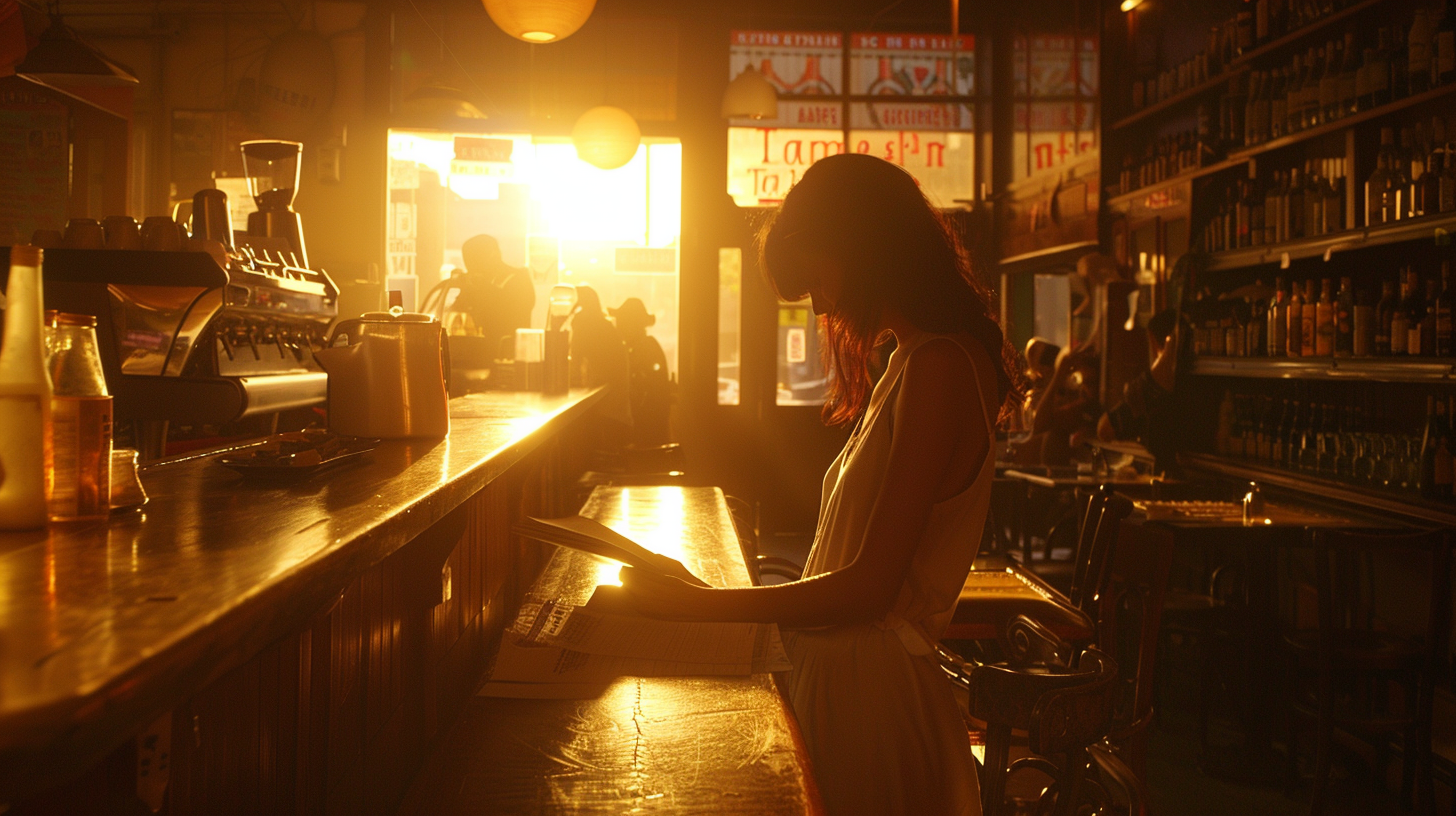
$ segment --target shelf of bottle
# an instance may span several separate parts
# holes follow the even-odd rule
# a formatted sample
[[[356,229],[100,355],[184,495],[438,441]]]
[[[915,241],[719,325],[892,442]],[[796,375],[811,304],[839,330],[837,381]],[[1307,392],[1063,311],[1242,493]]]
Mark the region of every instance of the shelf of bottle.
[[[1205,269],[1209,271],[1236,269],[1271,263],[1277,263],[1315,257],[1328,257],[1335,252],[1427,239],[1437,240],[1456,229],[1456,211],[1442,214],[1403,220],[1378,226],[1345,231],[1287,242],[1210,253]]]
[[[1239,56],[1230,62],[1228,67],[1213,77],[1161,101],[1145,107],[1115,122],[1110,129],[1114,131],[1122,129],[1197,97],[1224,84],[1231,78],[1247,72],[1251,63],[1319,31],[1387,0],[1363,0],[1355,4],[1282,36]]]
[[[1191,170],[1130,192],[1109,197],[1107,203],[1111,206],[1132,202],[1138,199],[1178,185],[1234,167],[1247,164],[1247,158],[1227,159],[1215,163]]]
[[[1246,72],[1247,68],[1225,70],[1199,84],[1190,87],[1169,97],[1139,110],[1115,122],[1110,129],[1114,131],[1123,129],[1200,96],[1209,91],[1225,85],[1231,78]]]
[[[1255,48],[1235,58],[1229,65],[1236,67],[1245,66],[1252,62],[1286,47],[1326,28],[1374,6],[1382,4],[1388,0],[1364,0],[1322,18]]]
[[[1421,93],[1405,97],[1387,104],[1356,113],[1333,121],[1232,152],[1230,158],[1248,159],[1305,141],[1343,130],[1370,120],[1379,118],[1456,92],[1456,83],[1450,83]]]
[[[1258,481],[1261,485],[1277,487],[1306,494],[1323,501],[1356,506],[1383,513],[1394,514],[1444,526],[1456,526],[1456,506],[1427,501],[1412,493],[1391,491],[1324,478],[1302,472],[1271,467],[1256,463],[1199,453],[1179,455],[1180,462],[1186,467],[1244,481]]]
[[[1456,359],[1416,358],[1371,358],[1319,357],[1315,358],[1253,357],[1196,357],[1193,363],[1192,373],[1202,375],[1265,379],[1294,379],[1379,382],[1448,383],[1456,379]]]

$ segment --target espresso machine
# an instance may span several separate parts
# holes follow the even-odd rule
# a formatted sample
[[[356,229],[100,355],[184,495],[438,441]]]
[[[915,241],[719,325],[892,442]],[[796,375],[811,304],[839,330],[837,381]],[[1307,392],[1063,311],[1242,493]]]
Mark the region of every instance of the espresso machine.
[[[277,140],[254,140],[241,143],[245,174],[257,208],[248,218],[248,233],[250,244],[261,245],[264,239],[285,242],[294,254],[298,267],[307,268],[308,262],[300,216],[291,207],[298,186],[302,143]],[[283,246],[274,246],[274,250],[281,250]]]
[[[45,249],[43,268],[46,308],[95,316],[103,366],[117,421],[133,422],[144,460],[164,453],[168,423],[211,426],[324,403],[328,379],[313,358],[313,351],[324,347],[327,329],[337,314],[338,289],[325,271],[308,267],[298,215],[290,208],[298,177],[299,143],[255,142],[242,146],[251,189],[262,211],[253,215],[248,233],[232,233],[226,193],[215,189],[201,190],[195,198],[191,233],[176,250],[55,247]],[[0,282],[8,269],[9,247],[0,247]]]

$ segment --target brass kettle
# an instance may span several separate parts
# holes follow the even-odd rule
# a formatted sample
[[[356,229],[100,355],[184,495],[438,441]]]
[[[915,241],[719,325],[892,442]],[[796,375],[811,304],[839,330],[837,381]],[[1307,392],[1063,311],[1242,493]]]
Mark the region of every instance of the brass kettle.
[[[368,312],[358,318],[342,321],[336,325],[326,348],[316,351],[314,357],[328,375],[329,430],[340,435],[381,438],[443,437],[449,433],[448,394],[448,341],[441,325],[432,315],[417,313]]]

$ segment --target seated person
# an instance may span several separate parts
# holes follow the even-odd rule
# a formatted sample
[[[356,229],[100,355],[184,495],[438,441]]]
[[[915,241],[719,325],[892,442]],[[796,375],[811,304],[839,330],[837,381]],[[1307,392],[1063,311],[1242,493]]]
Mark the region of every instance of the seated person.
[[[626,347],[617,329],[608,319],[602,308],[599,295],[591,286],[577,285],[577,306],[570,325],[571,383],[575,386],[606,386],[607,390],[602,398],[597,412],[600,419],[602,447],[611,449],[623,447],[631,441],[634,425],[630,392],[630,371]]]
[[[514,334],[517,329],[530,327],[535,301],[535,290],[527,270],[504,264],[497,239],[483,234],[468,239],[460,250],[468,273],[453,308],[472,314],[482,336],[498,341]]]
[[[1073,438],[1090,419],[1086,414],[1094,400],[1088,392],[1082,370],[1094,363],[1093,351],[1089,346],[1079,350],[1063,349],[1041,338],[1034,338],[1027,345],[1028,377],[1033,384],[1024,403],[1024,423],[1031,436],[1020,448],[1017,460],[1023,464],[1061,466],[1070,464]],[[1049,358],[1056,361],[1048,365]]]
[[[667,444],[670,440],[669,409],[671,399],[669,375],[665,355],[658,341],[647,333],[647,328],[655,323],[655,316],[648,313],[642,301],[637,298],[627,298],[620,307],[609,310],[626,345],[629,363],[632,410],[635,431],[634,442],[638,447],[649,447]]]
[[[1146,327],[1150,362],[1150,368],[1125,385],[1122,399],[1098,420],[1097,437],[1105,442],[1121,439],[1140,441],[1154,456],[1156,469],[1162,472],[1173,466],[1175,450],[1172,435],[1177,426],[1173,396],[1177,363],[1177,317],[1173,309],[1166,309],[1149,319]]]

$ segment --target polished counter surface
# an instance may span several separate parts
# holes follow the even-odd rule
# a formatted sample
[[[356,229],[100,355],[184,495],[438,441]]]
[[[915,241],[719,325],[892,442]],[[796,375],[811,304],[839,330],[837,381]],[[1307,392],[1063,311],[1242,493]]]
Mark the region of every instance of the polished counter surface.
[[[543,813],[606,814],[635,813],[797,814],[821,812],[817,791],[795,722],[769,674],[740,677],[621,677],[593,699],[575,700],[472,698],[451,730],[428,755],[398,812],[403,816],[479,813]],[[715,488],[653,487],[598,487],[580,513],[612,527],[654,551],[677,559],[712,586],[748,586],[749,577],[723,494]],[[565,549],[558,550],[527,596],[584,604],[598,583],[615,580],[618,563]]]
[[[0,802],[19,776],[47,756],[94,753],[98,742],[114,744],[222,672],[250,656],[338,597],[353,578],[419,535],[584,412],[599,397],[599,390],[576,390],[560,397],[498,392],[461,397],[451,402],[451,434],[446,439],[386,441],[361,463],[287,484],[253,482],[201,455],[144,468],[141,479],[152,501],[139,510],[116,513],[107,521],[52,526],[48,531],[0,534],[0,770]]]

